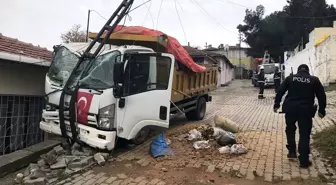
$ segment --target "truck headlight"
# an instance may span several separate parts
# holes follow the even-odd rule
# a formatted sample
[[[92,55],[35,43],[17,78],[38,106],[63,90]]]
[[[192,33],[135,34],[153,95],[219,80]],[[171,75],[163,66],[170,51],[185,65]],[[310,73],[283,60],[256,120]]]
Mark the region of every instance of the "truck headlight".
[[[115,104],[111,104],[111,105],[104,107],[99,110],[99,117],[98,128],[105,129],[105,130],[109,130],[113,128],[114,126],[115,108]]]

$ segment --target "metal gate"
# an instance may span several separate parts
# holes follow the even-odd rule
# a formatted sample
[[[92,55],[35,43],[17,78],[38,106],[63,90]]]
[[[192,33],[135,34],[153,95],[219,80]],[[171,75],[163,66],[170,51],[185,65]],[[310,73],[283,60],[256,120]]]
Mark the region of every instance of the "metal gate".
[[[4,155],[33,145],[41,142],[44,140],[43,131],[41,131],[39,127],[39,123],[41,119],[42,110],[44,106],[44,97],[28,96],[14,96],[0,95],[0,155]]]

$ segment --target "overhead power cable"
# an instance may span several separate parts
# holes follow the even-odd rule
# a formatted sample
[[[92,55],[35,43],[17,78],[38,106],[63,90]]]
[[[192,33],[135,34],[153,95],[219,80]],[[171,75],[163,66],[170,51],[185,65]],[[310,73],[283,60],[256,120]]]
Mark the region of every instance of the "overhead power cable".
[[[235,35],[237,34],[233,32],[226,28],[214,18],[196,1],[198,0],[189,0],[199,9],[207,16],[219,26],[221,27],[228,32],[233,34]]]
[[[185,30],[184,29],[183,24],[180,17],[177,7],[177,0],[175,0],[175,9],[180,23],[184,36],[186,44],[188,43]]]
[[[157,18],[156,27],[156,31],[158,28],[158,24],[160,15],[163,2],[163,0],[161,0],[161,1],[158,14]]]

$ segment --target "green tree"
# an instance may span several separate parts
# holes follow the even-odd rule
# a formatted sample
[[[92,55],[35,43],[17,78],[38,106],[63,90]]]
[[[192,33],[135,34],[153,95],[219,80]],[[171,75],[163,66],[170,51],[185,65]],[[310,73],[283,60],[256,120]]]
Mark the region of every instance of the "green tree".
[[[254,57],[262,57],[265,50],[268,50],[272,57],[278,59],[279,56],[283,58],[283,52],[287,50],[292,50],[300,43],[303,45],[309,41],[309,33],[316,27],[329,27],[333,25],[333,21],[336,17],[336,10],[333,5],[328,5],[325,0],[288,0],[282,11],[276,11],[264,17],[264,7],[260,5],[254,10],[246,10],[246,13],[244,23],[237,26],[238,30],[244,34],[244,42],[248,44],[251,48],[249,49],[247,54]]]

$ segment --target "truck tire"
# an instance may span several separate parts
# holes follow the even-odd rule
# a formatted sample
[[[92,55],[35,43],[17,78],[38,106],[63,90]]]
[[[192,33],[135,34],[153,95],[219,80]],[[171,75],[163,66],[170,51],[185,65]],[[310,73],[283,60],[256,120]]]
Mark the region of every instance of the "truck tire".
[[[198,100],[196,109],[193,110],[189,112],[185,113],[186,116],[188,120],[201,120],[205,117],[206,109],[206,101],[204,97],[200,97]]]
[[[139,145],[145,142],[147,139],[149,135],[150,129],[145,127],[146,128],[142,128],[132,140],[131,140],[134,144]]]

